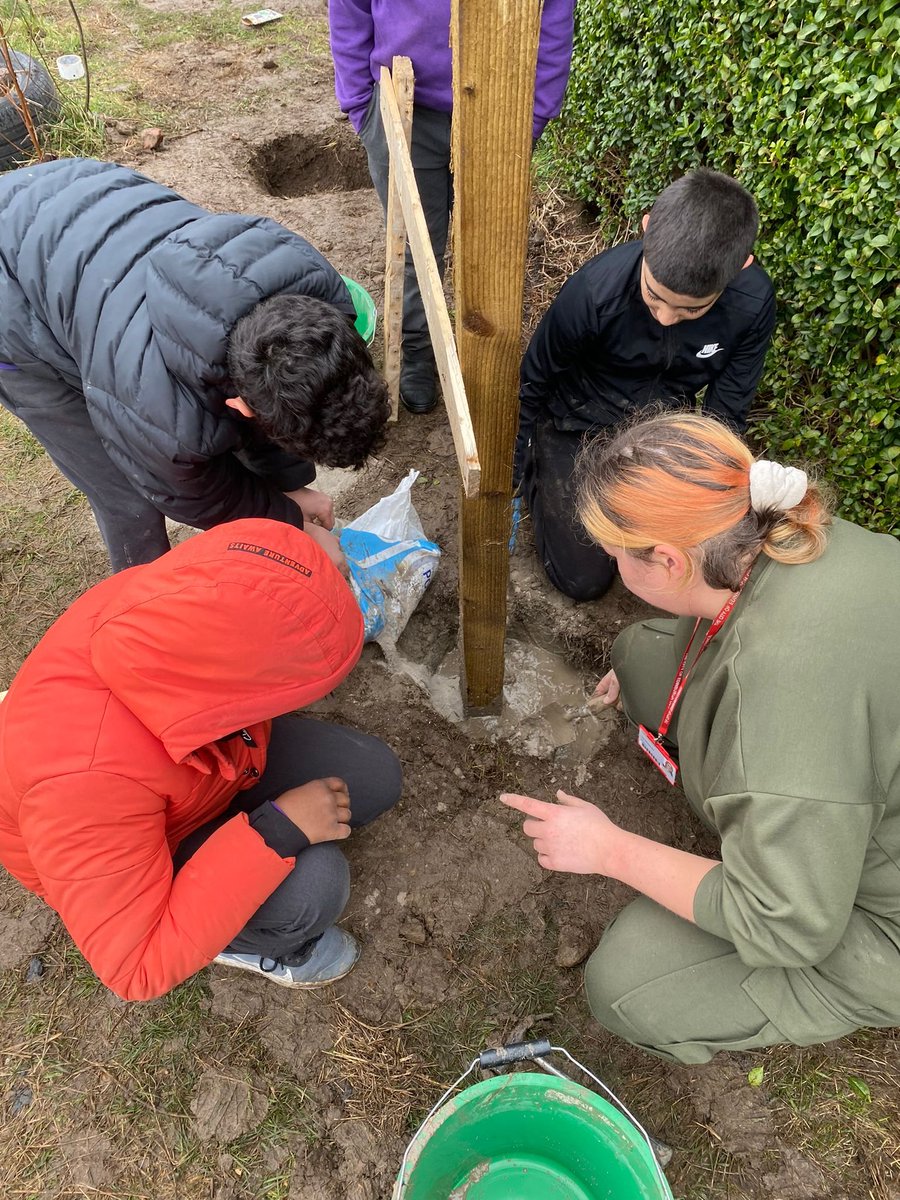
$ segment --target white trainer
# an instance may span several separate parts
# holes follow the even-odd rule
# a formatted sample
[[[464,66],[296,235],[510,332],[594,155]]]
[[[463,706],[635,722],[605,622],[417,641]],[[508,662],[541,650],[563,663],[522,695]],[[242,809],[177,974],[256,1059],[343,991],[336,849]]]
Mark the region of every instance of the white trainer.
[[[335,926],[330,926],[321,936],[309,958],[300,965],[285,963],[282,959],[224,951],[213,960],[216,964],[253,972],[281,986],[303,989],[312,989],[328,985],[346,976],[352,969],[360,955],[360,945],[349,933]]]

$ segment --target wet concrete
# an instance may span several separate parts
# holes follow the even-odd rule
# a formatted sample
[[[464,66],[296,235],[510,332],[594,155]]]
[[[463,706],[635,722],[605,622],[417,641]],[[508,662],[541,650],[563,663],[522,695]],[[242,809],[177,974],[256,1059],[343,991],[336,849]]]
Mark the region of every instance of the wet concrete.
[[[465,713],[461,688],[460,651],[455,647],[433,674],[424,665],[407,660],[393,648],[386,647],[386,666],[392,671],[404,674],[421,686],[434,710],[478,741],[508,742],[515,750],[533,757],[552,758],[571,763],[588,760],[608,742],[616,719],[613,710],[594,714],[586,706],[593,687],[567,662],[564,653],[517,638],[507,638],[501,712],[496,715],[473,717]]]

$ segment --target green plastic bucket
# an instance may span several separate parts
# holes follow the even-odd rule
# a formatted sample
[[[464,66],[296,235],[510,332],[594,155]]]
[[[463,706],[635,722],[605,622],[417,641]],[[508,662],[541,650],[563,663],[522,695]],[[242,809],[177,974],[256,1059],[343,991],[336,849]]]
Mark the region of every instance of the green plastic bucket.
[[[491,1077],[465,1089],[429,1117],[410,1146],[393,1193],[393,1200],[671,1200],[672,1194],[648,1144],[636,1127],[605,1099],[570,1079],[526,1072]]]
[[[350,293],[356,312],[355,328],[367,345],[371,345],[375,336],[377,321],[377,311],[373,298],[358,282],[346,276],[341,276]]]

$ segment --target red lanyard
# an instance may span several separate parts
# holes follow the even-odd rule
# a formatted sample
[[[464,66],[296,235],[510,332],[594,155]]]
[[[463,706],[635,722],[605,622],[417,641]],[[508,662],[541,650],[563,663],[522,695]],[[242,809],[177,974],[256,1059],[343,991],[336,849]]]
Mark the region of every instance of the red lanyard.
[[[686,672],[685,666],[693,641],[702,619],[698,618],[679,665],[658,729],[657,740],[664,738],[669,728],[674,711],[680,699],[690,675],[705,649],[727,621],[740,596],[752,569],[749,566],[740,582],[738,590],[731,595],[711,624],[696,656]]]

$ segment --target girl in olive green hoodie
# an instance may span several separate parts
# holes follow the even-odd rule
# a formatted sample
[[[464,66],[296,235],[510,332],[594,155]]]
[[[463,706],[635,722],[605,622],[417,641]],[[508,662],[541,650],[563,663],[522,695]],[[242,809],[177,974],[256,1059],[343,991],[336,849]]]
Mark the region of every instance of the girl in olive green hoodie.
[[[592,537],[616,560],[627,588],[677,619],[644,621],[627,629],[614,644],[611,670],[596,688],[605,703],[621,702],[650,761],[683,788],[690,805],[721,837],[720,859],[703,858],[635,835],[615,825],[594,805],[559,792],[557,805],[518,795],[502,799],[528,816],[523,827],[546,869],[598,874],[624,881],[642,894],[613,921],[586,967],[586,990],[593,1013],[603,1025],[640,1047],[685,1063],[707,1062],[719,1049],[742,1050],[785,1042],[804,1045],[835,1039],[862,1026],[900,1025],[900,544],[830,516],[818,488],[796,469],[760,460],[725,427],[706,417],[671,414],[644,420],[586,451],[581,466],[580,516]]]

